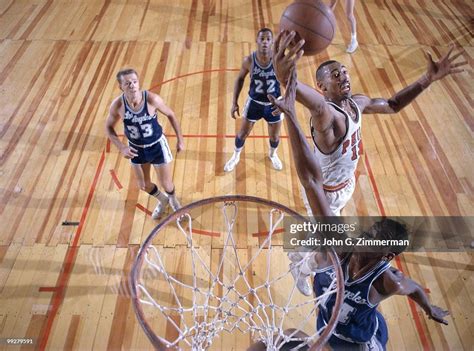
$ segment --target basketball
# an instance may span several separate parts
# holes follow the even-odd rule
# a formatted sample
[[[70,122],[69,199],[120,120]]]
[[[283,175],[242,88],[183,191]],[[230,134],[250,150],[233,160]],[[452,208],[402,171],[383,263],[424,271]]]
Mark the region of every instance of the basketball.
[[[319,0],[297,0],[286,8],[281,17],[280,24],[280,30],[294,30],[297,34],[297,40],[301,38],[305,39],[304,50],[304,54],[309,56],[318,54],[326,48],[332,41],[334,37],[336,27],[336,23],[334,15],[330,8]]]

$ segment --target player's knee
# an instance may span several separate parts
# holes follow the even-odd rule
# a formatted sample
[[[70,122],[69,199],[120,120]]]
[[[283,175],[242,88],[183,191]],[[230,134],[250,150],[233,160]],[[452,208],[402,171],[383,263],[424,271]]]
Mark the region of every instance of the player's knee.
[[[171,181],[167,181],[169,182],[163,182],[163,187],[165,191],[165,192],[170,193],[172,193],[174,191],[175,187],[173,182]]]

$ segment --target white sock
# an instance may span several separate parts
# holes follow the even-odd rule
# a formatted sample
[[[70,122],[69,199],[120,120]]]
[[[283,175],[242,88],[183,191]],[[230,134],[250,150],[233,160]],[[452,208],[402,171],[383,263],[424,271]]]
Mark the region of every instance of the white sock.
[[[269,156],[271,157],[275,156],[277,149],[277,148],[270,147]]]
[[[239,147],[241,148],[235,148],[234,151],[234,156],[239,156],[243,148],[244,147]]]
[[[351,35],[351,42],[356,42],[357,40],[357,35],[358,34],[354,33],[352,34]]]

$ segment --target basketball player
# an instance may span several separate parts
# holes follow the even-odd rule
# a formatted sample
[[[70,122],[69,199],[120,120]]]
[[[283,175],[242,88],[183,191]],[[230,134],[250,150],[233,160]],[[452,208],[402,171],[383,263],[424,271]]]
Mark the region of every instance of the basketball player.
[[[239,111],[238,98],[242,89],[246,77],[250,72],[250,84],[249,95],[246,101],[243,111],[243,117],[240,130],[236,135],[234,153],[224,167],[224,171],[229,172],[233,170],[240,160],[240,154],[242,150],[246,139],[250,133],[255,123],[262,118],[267,122],[270,141],[269,157],[272,163],[273,169],[280,170],[284,167],[276,152],[279,144],[279,139],[281,124],[283,117],[282,115],[272,115],[271,105],[267,97],[267,93],[279,98],[280,94],[280,86],[275,76],[272,61],[272,54],[273,34],[271,30],[267,28],[263,28],[258,31],[256,42],[257,44],[257,50],[243,59],[242,66],[234,85],[233,101],[231,111],[231,117],[235,120],[236,114],[240,116]]]
[[[383,247],[375,252],[356,251],[348,253],[340,254],[342,270],[344,273],[345,289],[344,299],[336,328],[328,343],[333,350],[384,350],[388,339],[387,327],[384,318],[377,309],[379,303],[394,295],[408,296],[420,306],[430,318],[439,323],[448,324],[444,318],[449,312],[431,304],[423,288],[417,283],[405,276],[402,272],[390,267],[390,261],[406,248],[402,245]],[[311,150],[296,118],[295,105],[297,85],[295,66],[293,61],[284,100],[277,100],[270,96],[273,105],[286,115],[289,137],[298,176],[308,195],[309,202],[313,212],[325,216],[334,216],[324,191],[324,177],[318,159]],[[319,296],[328,289],[335,275],[335,270],[326,254],[320,252],[316,252],[301,264],[300,274],[308,275],[315,273],[313,290]],[[396,221],[385,219],[374,224],[364,236],[381,240],[403,240],[408,237],[406,227]],[[335,294],[332,294],[324,303],[318,312],[317,325],[318,330],[324,327],[330,319],[335,302]]]
[[[356,19],[354,15],[355,0],[345,0],[345,13],[351,28],[351,39],[349,44],[346,50],[347,53],[351,53],[355,52],[358,46],[356,27]],[[333,12],[334,12],[338,0],[331,0],[330,6]]]
[[[361,94],[352,95],[349,75],[346,67],[337,61],[327,61],[321,64],[316,72],[317,83],[323,95],[312,88],[298,81],[296,93],[296,99],[310,110],[311,116],[310,124],[315,154],[321,164],[323,180],[323,188],[329,203],[331,211],[334,215],[339,216],[341,211],[352,196],[355,188],[355,172],[358,162],[361,143],[361,113],[369,113],[390,114],[398,112],[410,103],[424,90],[432,83],[452,73],[463,72],[462,68],[467,62],[453,63],[462,53],[451,56],[453,47],[439,61],[435,62],[429,53],[425,54],[428,66],[426,73],[415,82],[395,94],[390,99],[378,98],[371,98]],[[286,82],[290,68],[303,53],[300,49],[304,44],[304,40],[300,40],[296,45],[289,47],[296,33],[286,31],[279,34],[275,41],[274,63],[275,71],[280,82]],[[295,272],[293,276],[300,276],[297,287],[304,295],[311,295],[311,289],[306,279]],[[307,207],[309,217],[313,214],[306,198],[308,194],[303,194]]]
[[[315,154],[321,163],[324,182],[323,186],[329,201],[333,213],[338,216],[351,197],[355,188],[355,172],[359,158],[361,143],[361,131],[362,113],[371,114],[393,114],[398,112],[408,105],[423,91],[434,82],[450,74],[463,71],[461,67],[468,62],[453,63],[461,54],[461,52],[451,56],[453,47],[439,61],[435,62],[429,53],[425,54],[427,61],[427,71],[415,82],[396,93],[390,99],[380,98],[371,98],[363,94],[352,94],[350,77],[347,69],[342,63],[332,60],[321,63],[316,72],[317,87],[321,90],[322,95],[312,88],[300,82],[297,83],[297,100],[310,110],[311,116],[310,124]],[[296,33],[283,32],[276,39],[275,43],[274,62],[275,72],[280,82],[284,83],[288,77],[288,66],[304,41],[302,40],[286,54],[284,49],[288,49]]]
[[[112,101],[106,123],[106,132],[108,137],[119,150],[124,157],[131,160],[131,165],[136,177],[139,188],[159,200],[152,214],[153,219],[159,218],[169,203],[174,211],[180,208],[180,204],[176,196],[171,174],[171,162],[173,158],[167,140],[157,119],[157,112],[164,114],[169,120],[177,136],[177,151],[179,152],[184,149],[184,143],[178,122],[173,111],[165,104],[160,96],[149,91],[140,89],[138,74],[134,69],[125,69],[118,72],[116,77],[123,94]],[[115,131],[114,126],[121,118],[123,121],[125,134],[128,140],[128,145],[124,145],[120,140]],[[166,193],[160,192],[157,185],[150,180],[150,165],[153,165],[158,177],[159,183]]]

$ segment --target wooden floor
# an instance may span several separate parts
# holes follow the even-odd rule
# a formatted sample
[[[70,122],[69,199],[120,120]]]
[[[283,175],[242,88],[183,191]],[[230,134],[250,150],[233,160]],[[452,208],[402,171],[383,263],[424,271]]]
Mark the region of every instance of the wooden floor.
[[[133,66],[140,72],[142,86],[160,94],[176,113],[185,136],[186,150],[175,158],[173,172],[178,194],[184,204],[203,198],[226,194],[248,194],[277,201],[304,214],[285,127],[279,152],[285,167],[279,172],[272,169],[267,158],[268,142],[265,124],[259,122],[249,138],[236,171],[227,175],[222,169],[233,148],[233,139],[239,123],[229,117],[234,80],[243,56],[253,50],[256,31],[265,25],[277,30],[280,14],[290,1],[272,0],[146,0],[83,0],[71,1],[37,0],[0,0],[0,338],[34,338],[36,349],[151,349],[150,344],[137,322],[129,299],[128,272],[140,245],[157,223],[149,217],[155,202],[137,188],[128,163],[106,139],[103,125],[111,100],[120,93],[113,76],[122,67]],[[368,115],[363,118],[364,153],[359,163],[357,188],[344,214],[364,215],[405,215],[474,216],[473,69],[435,84],[406,109],[393,116]],[[351,74],[354,92],[387,97],[416,79],[425,69],[423,49],[440,55],[451,42],[463,50],[463,58],[473,65],[473,2],[454,0],[367,0],[355,2],[360,48],[353,56],[343,52],[350,33],[341,3],[335,11],[339,29],[332,45],[321,55],[300,60],[299,78],[313,85],[316,65],[329,57],[345,63]],[[401,297],[382,303],[381,310],[389,323],[389,350],[470,350],[473,344],[473,256],[471,251],[452,253],[404,253],[394,264],[427,288],[432,302],[450,310],[449,326],[441,326],[426,318],[421,310]],[[184,255],[183,244],[168,236],[160,245]],[[176,140],[168,122],[160,118],[173,148]],[[299,105],[300,118],[308,133],[307,112]],[[239,339],[224,349],[243,349]],[[7,350],[19,349],[0,340],[0,348]],[[248,84],[247,80],[239,102],[242,107]]]

